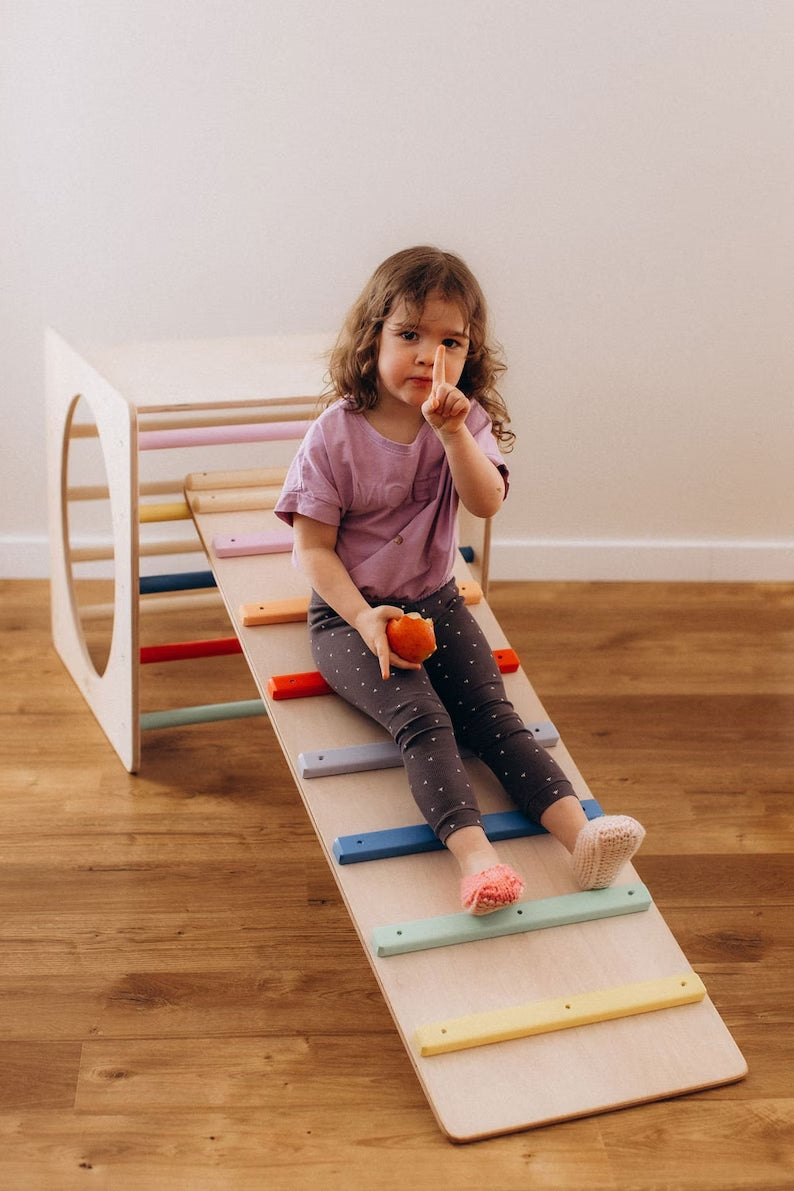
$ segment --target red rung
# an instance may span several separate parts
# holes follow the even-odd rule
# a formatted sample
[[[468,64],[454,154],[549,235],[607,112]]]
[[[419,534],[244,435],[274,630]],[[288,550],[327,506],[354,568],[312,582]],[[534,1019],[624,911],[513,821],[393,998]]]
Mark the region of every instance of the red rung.
[[[499,649],[494,651],[494,656],[497,662],[498,667],[501,673],[511,673],[515,672],[519,669],[520,663],[519,657],[515,651],[509,648]]]
[[[242,648],[237,637],[190,641],[141,647],[140,660],[141,664],[237,654],[242,652]]]
[[[332,689],[317,671],[274,676],[268,680],[268,692],[274,700],[280,700],[332,693]],[[520,664],[518,656],[514,650],[507,648],[494,650],[494,657],[501,673],[511,673],[517,671]]]
[[[268,680],[268,692],[274,700],[280,700],[332,693],[332,689],[317,671],[287,675],[273,676]]]

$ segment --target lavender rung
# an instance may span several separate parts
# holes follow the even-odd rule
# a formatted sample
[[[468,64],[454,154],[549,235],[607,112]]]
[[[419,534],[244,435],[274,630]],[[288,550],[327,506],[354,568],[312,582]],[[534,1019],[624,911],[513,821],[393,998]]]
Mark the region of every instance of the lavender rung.
[[[285,527],[284,531],[278,531],[214,536],[212,543],[213,551],[218,558],[255,555],[291,551],[293,544],[293,531]]]
[[[346,746],[302,752],[297,756],[300,776],[307,779],[380,769],[397,768],[403,764],[399,748],[393,740],[385,740],[362,745]],[[553,723],[545,721],[525,725],[537,743],[545,747],[552,747],[559,742],[559,735]],[[463,747],[460,755],[465,758],[473,755]]]

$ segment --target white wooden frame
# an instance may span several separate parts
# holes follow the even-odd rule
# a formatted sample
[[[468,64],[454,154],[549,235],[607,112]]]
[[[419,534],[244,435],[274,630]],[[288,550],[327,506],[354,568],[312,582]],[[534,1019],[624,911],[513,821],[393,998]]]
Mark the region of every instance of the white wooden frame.
[[[49,495],[51,613],[53,644],[128,772],[137,771],[140,761],[140,737],[138,701],[139,604],[137,590],[138,562],[138,515],[137,426],[133,407],[78,353],[54,332],[49,330],[46,341],[47,405],[47,446]],[[67,519],[67,477],[71,422],[81,396],[94,417],[103,451],[110,499],[113,538],[114,590],[112,635],[107,663],[101,676],[89,656],[81,626],[73,582],[73,569]]]
[[[265,336],[248,338],[142,342],[77,349],[51,328],[45,338],[48,484],[53,642],[58,652],[126,769],[134,773],[141,765],[141,741],[139,685],[140,603],[138,592],[140,548],[139,432],[185,423],[224,427],[246,419],[265,422],[305,416],[322,390],[328,335]],[[84,400],[95,421],[105,467],[112,519],[114,586],[112,635],[107,665],[100,675],[88,654],[74,590],[73,569],[80,553],[69,542],[67,489],[76,479],[68,473],[71,423],[79,397]],[[191,600],[175,594],[171,606],[190,606]],[[196,596],[195,607],[206,602],[206,597]]]

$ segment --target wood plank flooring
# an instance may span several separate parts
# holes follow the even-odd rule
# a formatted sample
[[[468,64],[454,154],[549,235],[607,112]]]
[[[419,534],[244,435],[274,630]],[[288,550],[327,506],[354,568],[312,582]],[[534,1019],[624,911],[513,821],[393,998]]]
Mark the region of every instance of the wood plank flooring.
[[[728,1087],[465,1146],[453,1146],[439,1132],[389,1017],[267,721],[256,719],[149,733],[140,775],[126,775],[50,645],[46,583],[8,580],[0,585],[4,680],[0,689],[0,1185],[19,1191],[189,1191],[398,1191],[519,1191],[763,1191],[794,1188],[794,585],[493,583],[489,601],[583,773],[604,809],[636,814],[649,830],[636,866],[744,1053],[750,1069],[747,1079]],[[143,668],[144,710],[256,696],[245,662],[236,657]],[[224,614],[206,610],[190,618],[160,614],[146,620],[145,643],[227,632]]]

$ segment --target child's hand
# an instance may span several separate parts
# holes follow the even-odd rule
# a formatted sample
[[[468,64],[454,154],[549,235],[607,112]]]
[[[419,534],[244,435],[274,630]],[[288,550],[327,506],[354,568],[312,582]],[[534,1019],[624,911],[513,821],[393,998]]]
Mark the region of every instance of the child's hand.
[[[442,343],[437,349],[434,359],[431,394],[422,406],[422,413],[425,419],[434,430],[442,434],[455,434],[463,425],[470,410],[470,403],[467,397],[459,390],[445,381],[445,348]]]
[[[368,607],[356,616],[354,626],[367,646],[380,662],[381,674],[384,679],[388,679],[391,667],[410,670],[421,670],[421,664],[406,661],[391,650],[386,631],[386,626],[389,620],[403,616],[402,609],[395,606],[381,605],[374,607]]]

